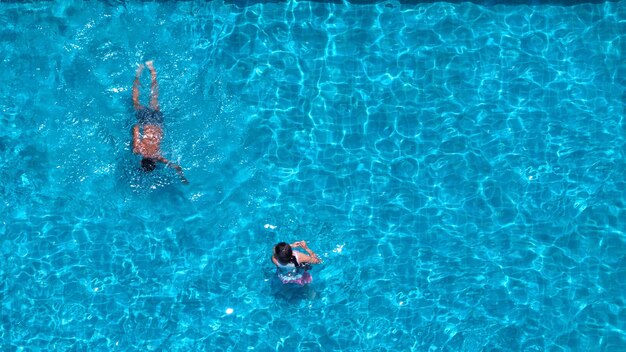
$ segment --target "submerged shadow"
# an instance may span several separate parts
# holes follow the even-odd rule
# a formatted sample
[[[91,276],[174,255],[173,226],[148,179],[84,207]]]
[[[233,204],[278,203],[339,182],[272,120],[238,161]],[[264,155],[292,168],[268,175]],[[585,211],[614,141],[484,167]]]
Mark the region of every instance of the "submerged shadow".
[[[319,293],[312,286],[308,285],[301,286],[296,284],[283,284],[274,272],[270,281],[270,285],[271,293],[276,299],[280,299],[285,301],[289,303],[295,303],[299,301],[306,300],[314,300],[319,298]]]

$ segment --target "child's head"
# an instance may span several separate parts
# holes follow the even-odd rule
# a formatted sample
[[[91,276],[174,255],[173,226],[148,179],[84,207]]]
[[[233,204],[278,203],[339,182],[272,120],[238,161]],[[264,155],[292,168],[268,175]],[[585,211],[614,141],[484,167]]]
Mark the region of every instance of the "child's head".
[[[274,254],[276,258],[280,263],[285,264],[289,263],[290,262],[293,255],[293,252],[291,247],[288,243],[284,242],[279,242],[274,248]]]

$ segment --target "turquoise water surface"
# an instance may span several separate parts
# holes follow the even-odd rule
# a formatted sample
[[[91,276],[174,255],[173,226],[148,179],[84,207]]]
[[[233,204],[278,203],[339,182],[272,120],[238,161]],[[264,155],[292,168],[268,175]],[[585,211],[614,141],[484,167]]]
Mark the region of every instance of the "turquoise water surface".
[[[490,1],[362,4],[313,2],[62,2],[0,2],[0,343],[2,350],[113,351],[626,351],[626,120],[623,113],[626,100],[626,2],[494,4]],[[182,165],[191,184],[185,186],[167,169],[144,175],[130,145],[134,116],[130,90],[137,65],[153,59],[159,76],[165,133],[164,156]],[[312,270],[313,284],[301,289],[276,284],[270,256],[274,243],[304,239],[325,261]],[[149,75],[142,76],[142,102],[148,102]]]

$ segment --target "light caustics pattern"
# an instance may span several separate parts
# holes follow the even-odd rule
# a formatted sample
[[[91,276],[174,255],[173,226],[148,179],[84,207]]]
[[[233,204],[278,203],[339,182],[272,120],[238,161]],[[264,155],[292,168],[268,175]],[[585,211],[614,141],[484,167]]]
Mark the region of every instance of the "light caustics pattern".
[[[391,1],[365,5],[297,1],[246,3],[205,2],[0,3],[0,206],[0,344],[8,349],[83,350],[141,350],[416,351],[429,350],[470,351],[617,350],[626,344],[624,300],[625,217],[624,210],[626,67],[624,63],[626,5],[622,2],[535,5],[443,2],[408,4]],[[130,130],[134,122],[130,90],[137,64],[153,59],[158,72],[165,133],[163,147],[166,157],[182,165],[191,184],[184,187],[168,169],[144,175],[130,149]],[[274,243],[304,239],[325,261],[312,271],[313,283],[303,290],[276,285],[269,257]],[[141,100],[148,101],[149,76],[142,76]]]

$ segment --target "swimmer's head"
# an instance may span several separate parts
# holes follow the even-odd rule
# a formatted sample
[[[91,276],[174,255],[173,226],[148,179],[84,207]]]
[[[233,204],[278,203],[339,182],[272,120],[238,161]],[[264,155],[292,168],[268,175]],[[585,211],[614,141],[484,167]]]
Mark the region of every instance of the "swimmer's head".
[[[279,242],[274,248],[274,254],[276,258],[280,263],[285,264],[289,263],[290,262],[293,255],[293,252],[291,246],[285,242]]]
[[[141,161],[141,166],[144,172],[149,172],[153,171],[156,167],[156,160],[152,158],[143,158]]]

